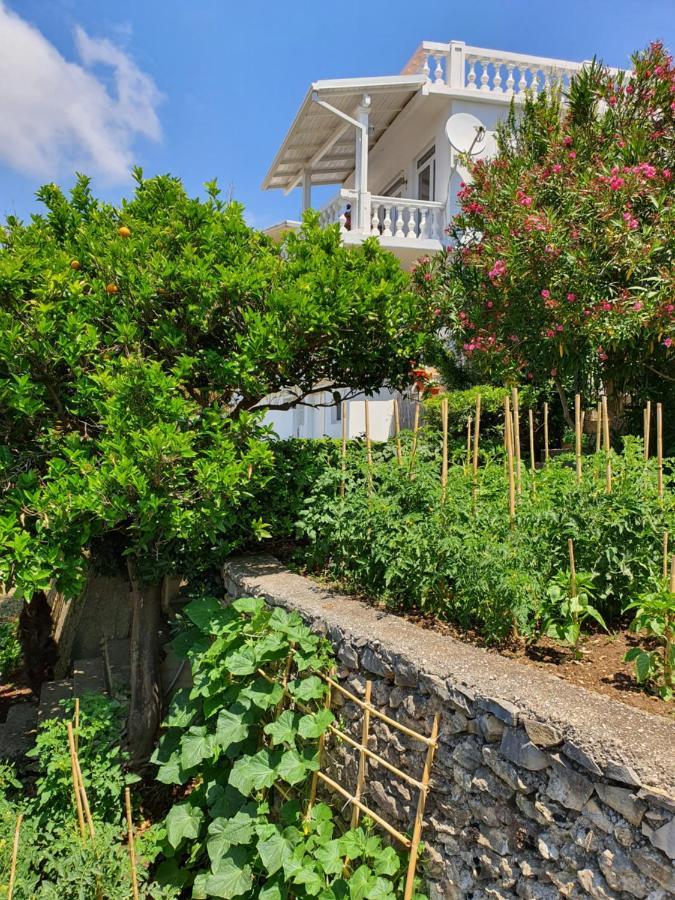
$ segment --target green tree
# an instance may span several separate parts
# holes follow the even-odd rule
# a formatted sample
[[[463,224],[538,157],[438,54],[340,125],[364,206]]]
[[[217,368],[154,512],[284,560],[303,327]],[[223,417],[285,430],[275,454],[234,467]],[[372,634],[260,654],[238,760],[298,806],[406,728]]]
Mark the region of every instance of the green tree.
[[[132,696],[129,724],[130,744],[137,759],[148,755],[161,709],[156,637],[160,619],[160,581],[168,572],[197,572],[237,546],[266,534],[265,524],[253,512],[273,468],[273,447],[261,422],[264,406],[274,405],[274,394],[290,386],[293,396],[276,404],[285,408],[303,400],[318,386],[372,391],[384,383],[402,387],[431,317],[425,300],[413,294],[396,260],[372,241],[353,251],[342,247],[337,229],[321,230],[313,216],[280,247],[246,225],[240,205],[221,201],[215,183],[208,184],[206,200],[188,198],[179,180],[168,176],[145,180],[138,169],[134,197],[117,208],[94,199],[87,178],[80,177],[69,198],[52,184],[37,193],[48,210],[25,224],[11,217],[0,235],[0,580],[29,600],[52,585],[71,594],[79,590],[89,562],[103,547],[125,561],[132,589]]]
[[[558,93],[528,97],[498,132],[498,154],[492,159],[471,164],[472,183],[460,190],[461,211],[451,225],[456,247],[446,258],[438,257],[419,267],[415,275],[424,294],[438,296],[439,320],[451,328],[455,341],[476,370],[511,379],[539,382],[554,379],[565,402],[564,389],[597,391],[602,383],[611,395],[648,396],[651,388],[661,392],[675,377],[675,317],[673,269],[675,250],[675,207],[672,190],[675,161],[674,69],[671,58],[658,42],[634,57],[631,76],[593,64],[575,76],[564,103]]]

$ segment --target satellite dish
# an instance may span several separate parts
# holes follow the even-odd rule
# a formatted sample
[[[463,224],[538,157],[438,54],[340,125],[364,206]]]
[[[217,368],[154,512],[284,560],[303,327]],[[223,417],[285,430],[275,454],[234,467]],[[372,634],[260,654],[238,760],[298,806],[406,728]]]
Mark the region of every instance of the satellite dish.
[[[448,139],[453,149],[459,153],[472,155],[481,151],[484,142],[486,133],[485,127],[477,117],[468,113],[458,113],[451,116],[446,123],[445,130]]]

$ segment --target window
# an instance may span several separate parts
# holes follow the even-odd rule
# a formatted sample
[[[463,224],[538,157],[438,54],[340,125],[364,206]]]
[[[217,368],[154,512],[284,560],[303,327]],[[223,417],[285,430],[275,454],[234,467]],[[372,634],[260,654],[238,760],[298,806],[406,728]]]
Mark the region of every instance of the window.
[[[433,201],[435,194],[435,146],[431,146],[418,160],[416,165],[417,173],[417,199],[422,200]]]
[[[334,424],[340,423],[342,419],[342,399],[339,402],[331,407],[331,423]]]

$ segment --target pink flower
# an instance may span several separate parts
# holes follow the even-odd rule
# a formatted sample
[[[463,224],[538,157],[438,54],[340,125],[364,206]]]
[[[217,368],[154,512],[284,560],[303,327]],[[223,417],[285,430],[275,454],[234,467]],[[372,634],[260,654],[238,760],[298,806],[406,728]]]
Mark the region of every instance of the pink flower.
[[[493,307],[493,301],[487,301],[486,305],[487,309],[492,309]]]
[[[494,281],[506,274],[507,268],[505,262],[502,260],[497,260],[494,264],[488,275],[491,281]]]
[[[608,181],[609,187],[613,190],[618,190],[622,187],[624,183],[624,179],[614,174]]]
[[[557,324],[556,326],[556,330],[557,332],[561,332],[564,330],[564,326],[561,324]]]
[[[671,347],[673,343],[672,339],[669,337],[663,341],[663,343],[666,348],[670,348]]]
[[[550,372],[551,376],[553,377],[557,376],[557,368],[553,368]]]
[[[434,316],[438,317],[439,316],[441,315],[441,311],[440,308],[436,308],[434,311]]]
[[[541,297],[545,299],[551,298],[550,297],[550,291],[547,289],[543,289],[541,292]]]
[[[425,273],[424,278],[424,280],[428,282],[432,280],[432,277],[430,273]]]
[[[577,296],[573,293],[568,293],[567,295],[567,299],[569,303],[575,302]]]
[[[548,338],[553,338],[555,334],[555,332],[551,329],[547,329],[545,333]]]
[[[577,159],[576,158],[577,155],[576,151],[571,151],[568,155],[571,160]]]
[[[563,137],[563,145],[565,146],[569,146],[572,144],[572,140],[571,136],[567,135]]]
[[[613,308],[610,302],[606,300],[601,303],[601,308],[605,311],[609,311]]]
[[[635,304],[634,302],[633,309],[636,311],[641,311],[643,307],[643,303],[639,301],[638,300]]]
[[[668,168],[664,168],[662,173],[665,180],[670,180],[672,176],[671,172]]]
[[[556,174],[560,173],[562,170],[563,166],[557,163],[552,166],[552,171]]]

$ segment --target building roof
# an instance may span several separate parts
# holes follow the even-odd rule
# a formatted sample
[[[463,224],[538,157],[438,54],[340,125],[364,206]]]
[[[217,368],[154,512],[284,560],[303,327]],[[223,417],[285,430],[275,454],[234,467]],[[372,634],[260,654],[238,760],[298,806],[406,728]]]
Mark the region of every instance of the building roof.
[[[340,184],[354,171],[356,128],[312,100],[315,95],[353,118],[363,94],[368,94],[371,99],[369,119],[370,131],[369,145],[373,147],[380,137],[416,93],[426,90],[427,78],[423,73],[407,75],[351,79],[320,80],[312,84],[262,184],[263,190],[279,188],[288,192],[300,183],[304,170],[312,169],[311,184]]]

